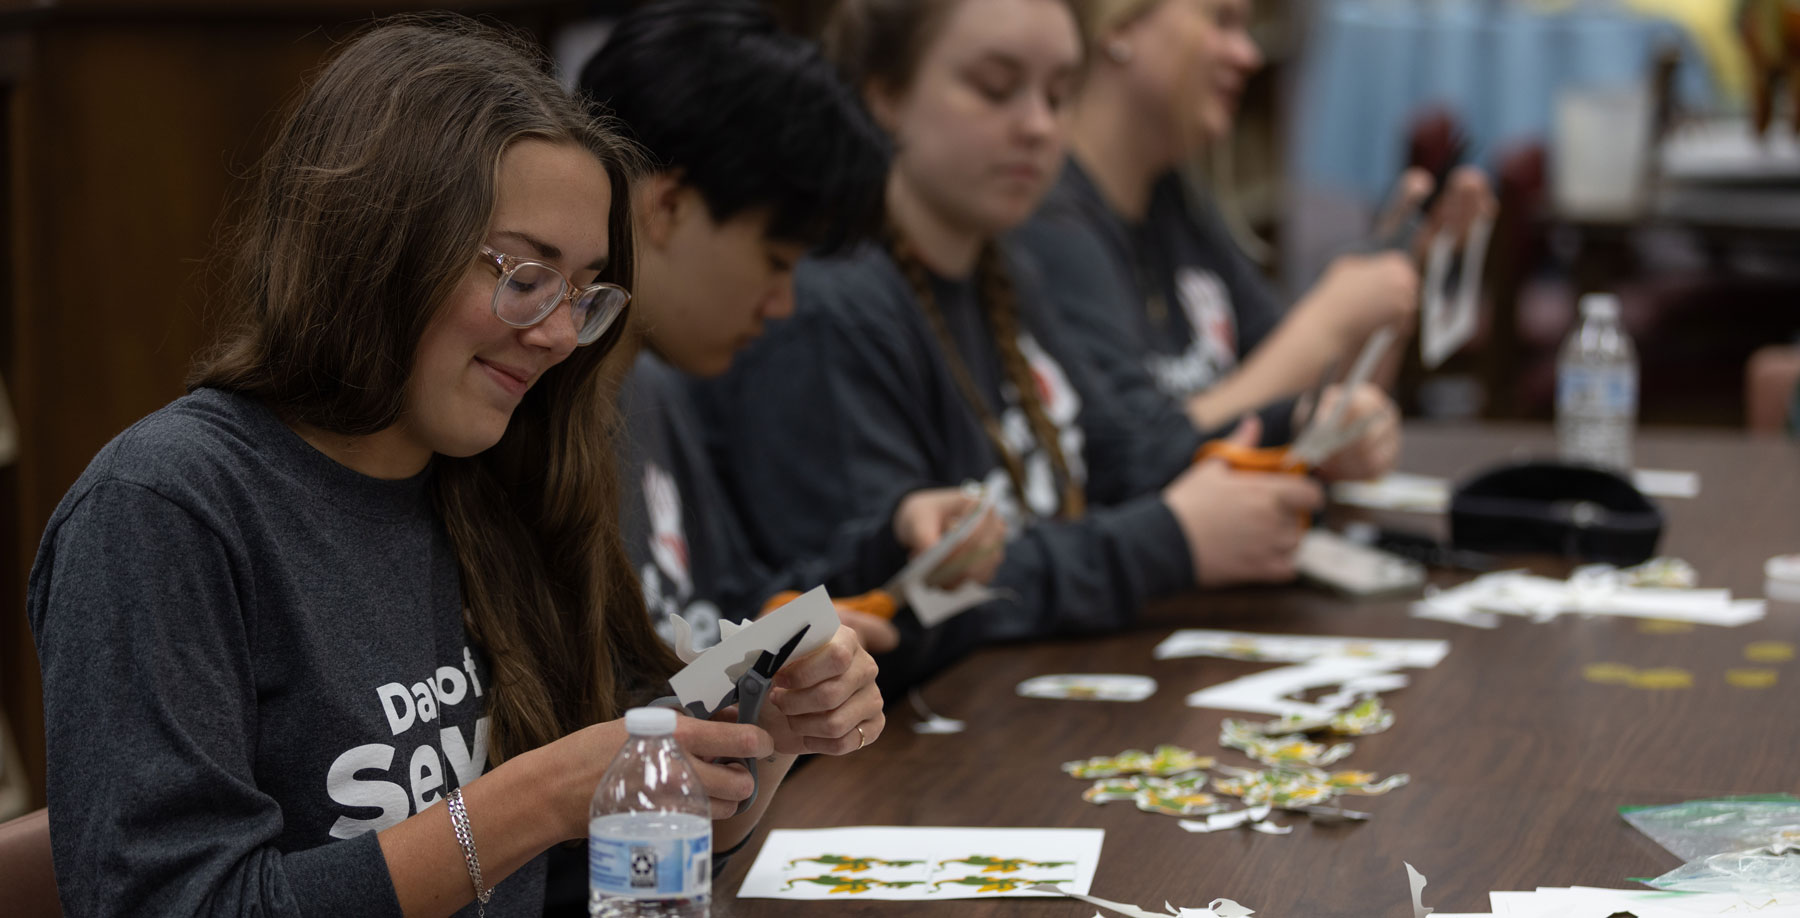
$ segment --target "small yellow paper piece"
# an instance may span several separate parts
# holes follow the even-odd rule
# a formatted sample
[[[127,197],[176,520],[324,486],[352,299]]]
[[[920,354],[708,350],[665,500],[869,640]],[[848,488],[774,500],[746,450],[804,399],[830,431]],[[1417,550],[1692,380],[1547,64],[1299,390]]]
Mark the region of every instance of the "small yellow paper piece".
[[[1744,655],[1747,660],[1758,663],[1779,663],[1793,660],[1795,656],[1794,644],[1778,641],[1764,641],[1749,644],[1745,647]]]
[[[1754,689],[1769,688],[1776,684],[1778,676],[1776,670],[1766,669],[1746,669],[1729,669],[1726,674],[1726,681],[1731,685],[1742,688]]]
[[[1638,630],[1643,633],[1650,634],[1672,634],[1687,633],[1694,630],[1693,624],[1689,622],[1665,619],[1643,619],[1638,622]]]
[[[1584,667],[1583,676],[1587,681],[1604,684],[1630,685],[1637,676],[1635,668],[1623,664],[1602,662],[1590,664]]]
[[[1646,689],[1667,689],[1690,688],[1693,684],[1693,677],[1687,670],[1674,668],[1660,668],[1639,671],[1629,683],[1635,687]]]

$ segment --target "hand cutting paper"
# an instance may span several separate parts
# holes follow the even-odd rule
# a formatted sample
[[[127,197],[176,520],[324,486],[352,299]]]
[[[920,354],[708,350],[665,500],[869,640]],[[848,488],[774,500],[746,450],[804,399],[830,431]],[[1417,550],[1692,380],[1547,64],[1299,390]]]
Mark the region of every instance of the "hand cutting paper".
[[[703,720],[736,703],[738,723],[756,723],[774,677],[791,658],[803,657],[827,643],[838,628],[838,616],[824,587],[818,587],[750,624],[722,626],[722,641],[703,652],[694,652],[689,628],[679,616],[671,615],[677,656],[688,664],[669,680],[675,696],[660,699],[654,704],[679,708]],[[756,782],[756,764],[749,759],[737,759]],[[744,812],[754,801],[758,790],[755,786],[750,796],[740,803],[738,813]]]

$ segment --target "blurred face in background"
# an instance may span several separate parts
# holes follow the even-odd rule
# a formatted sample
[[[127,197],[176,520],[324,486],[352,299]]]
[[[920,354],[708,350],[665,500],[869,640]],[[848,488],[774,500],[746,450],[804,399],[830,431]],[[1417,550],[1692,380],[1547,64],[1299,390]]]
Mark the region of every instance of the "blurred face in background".
[[[1263,64],[1263,56],[1250,34],[1251,0],[1161,0],[1103,37],[1100,56],[1108,59],[1107,72],[1125,81],[1146,132],[1163,133],[1161,140],[1173,158],[1182,158],[1229,134],[1247,81]]]
[[[1060,169],[1065,139],[1065,104],[1074,89],[1082,54],[1078,24],[1062,0],[960,0],[922,53],[910,85],[903,87],[870,86],[870,108],[897,142],[893,178],[945,221],[988,237],[1014,228],[1030,216]]]

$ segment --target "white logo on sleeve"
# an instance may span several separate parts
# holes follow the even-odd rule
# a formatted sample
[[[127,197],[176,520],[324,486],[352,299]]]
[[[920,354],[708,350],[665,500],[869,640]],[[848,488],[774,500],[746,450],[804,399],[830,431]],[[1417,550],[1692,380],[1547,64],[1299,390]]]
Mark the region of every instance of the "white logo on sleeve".
[[[1147,358],[1147,365],[1159,388],[1172,397],[1185,398],[1205,390],[1229,373],[1237,364],[1237,330],[1228,290],[1215,272],[1186,266],[1176,273],[1177,298],[1194,336],[1186,350],[1176,355],[1153,354]]]
[[[650,524],[649,545],[650,561],[639,571],[647,607],[657,630],[665,642],[672,642],[675,636],[667,621],[668,614],[678,615],[688,622],[697,645],[704,648],[720,640],[720,613],[715,603],[705,599],[695,601],[690,548],[685,533],[680,490],[673,476],[652,461],[644,465],[643,492]]]
[[[1083,455],[1085,436],[1077,422],[1082,408],[1081,396],[1070,383],[1062,367],[1027,332],[1019,335],[1019,348],[1030,366],[1040,402],[1052,424],[1057,428],[1060,446],[1076,484],[1084,484],[1086,476]],[[999,422],[1008,447],[1023,458],[1026,475],[1024,505],[1037,517],[1052,517],[1060,510],[1062,493],[1058,486],[1049,454],[1041,448],[1032,434],[1029,422],[1019,404],[1018,391],[1008,382],[1001,388],[1006,407]],[[1021,525],[1022,514],[1014,496],[1010,494],[1001,507],[1009,527]]]

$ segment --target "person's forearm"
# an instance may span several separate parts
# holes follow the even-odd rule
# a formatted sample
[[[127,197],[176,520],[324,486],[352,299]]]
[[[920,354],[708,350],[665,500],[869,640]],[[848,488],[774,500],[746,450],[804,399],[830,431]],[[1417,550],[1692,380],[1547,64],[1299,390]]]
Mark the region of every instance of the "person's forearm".
[[[1316,383],[1327,367],[1343,350],[1342,345],[1313,317],[1323,305],[1310,299],[1298,303],[1287,320],[1282,322],[1245,362],[1219,383],[1189,399],[1186,412],[1198,429],[1212,430],[1276,401],[1302,392]]]
[[[563,792],[564,782],[541,749],[515,757],[463,787],[463,799],[485,886],[489,889],[555,843],[568,839],[570,802],[557,799]],[[435,804],[378,835],[401,908],[407,917],[449,915],[474,899],[474,891],[462,848],[456,837],[447,805]]]
[[[757,798],[745,812],[714,823],[714,852],[727,850],[739,843],[752,832],[771,803],[780,785],[796,760],[798,756],[778,754],[757,762],[758,786]]]

